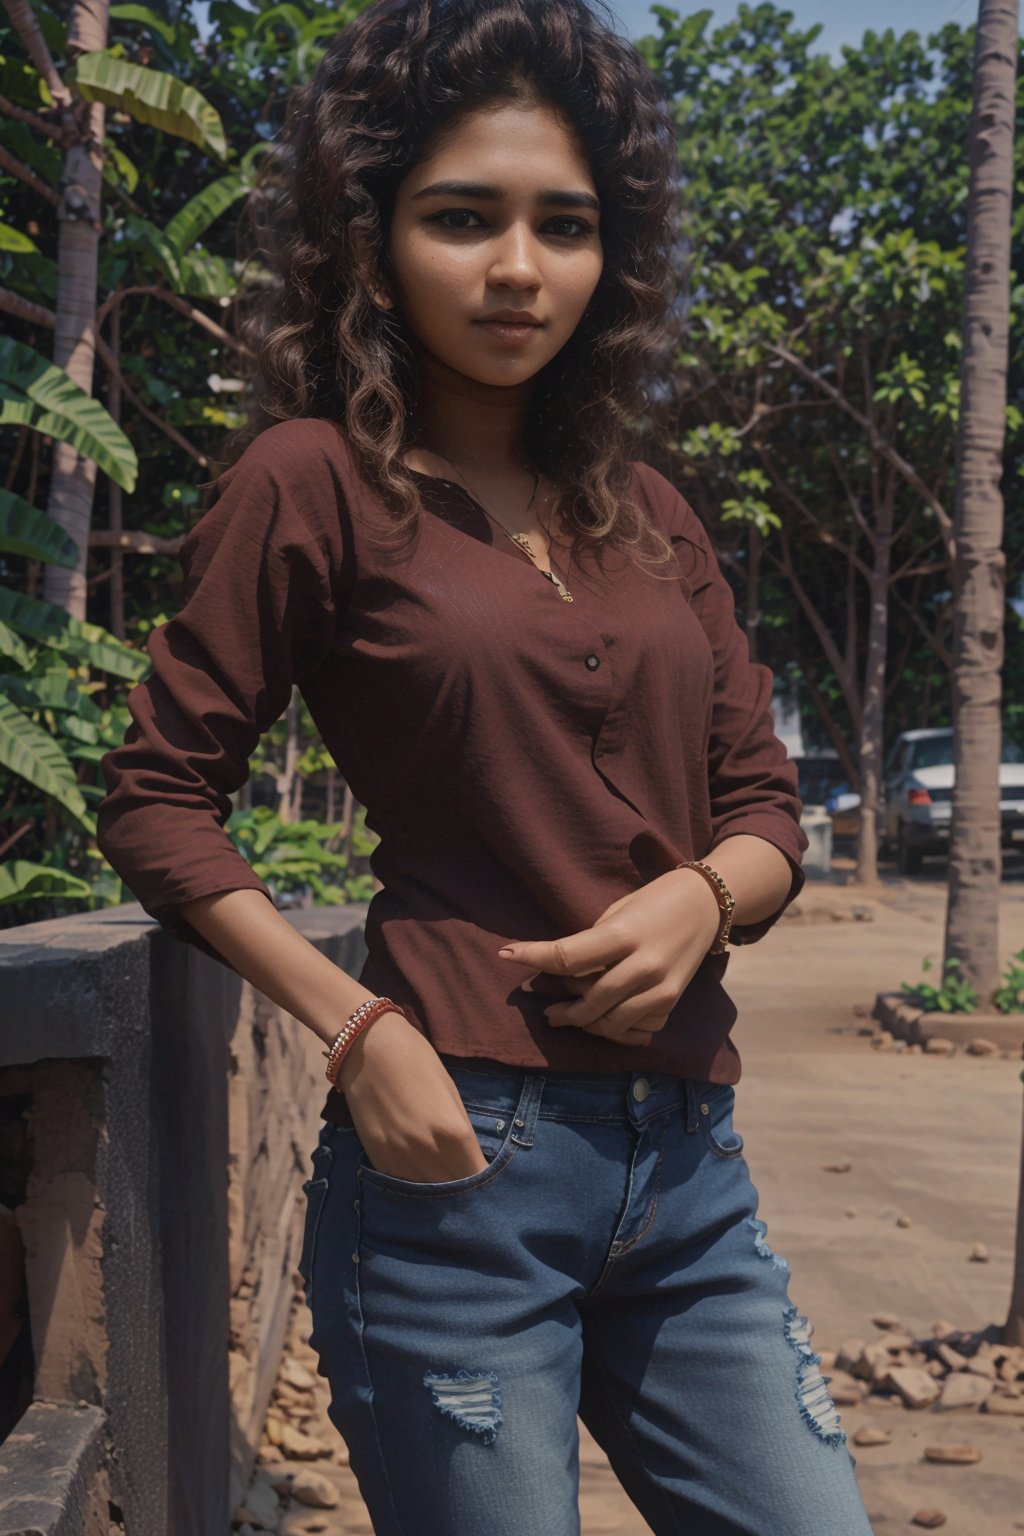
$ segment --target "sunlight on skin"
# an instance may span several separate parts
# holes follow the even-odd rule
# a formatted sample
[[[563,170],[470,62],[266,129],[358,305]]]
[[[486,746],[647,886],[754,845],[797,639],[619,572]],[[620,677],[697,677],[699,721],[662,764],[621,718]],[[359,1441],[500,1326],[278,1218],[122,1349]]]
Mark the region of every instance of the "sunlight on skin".
[[[535,375],[561,350],[576,328],[597,285],[603,265],[596,189],[586,156],[560,117],[546,106],[507,105],[471,113],[446,136],[433,154],[407,174],[398,191],[388,243],[398,291],[379,291],[385,305],[398,304],[412,334],[421,381],[420,406],[425,438],[460,464],[476,468],[484,492],[519,469],[516,458]],[[481,321],[505,308],[529,313],[542,323],[520,339],[499,335]],[[451,467],[422,448],[409,453],[410,467],[445,475]],[[444,183],[461,185],[460,192],[430,190]]]

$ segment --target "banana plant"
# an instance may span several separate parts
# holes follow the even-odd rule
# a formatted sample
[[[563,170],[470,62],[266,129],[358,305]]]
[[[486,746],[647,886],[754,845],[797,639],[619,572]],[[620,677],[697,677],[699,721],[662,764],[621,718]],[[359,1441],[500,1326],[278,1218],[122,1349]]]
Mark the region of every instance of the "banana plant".
[[[137,681],[147,668],[148,657],[120,642],[100,626],[79,621],[53,605],[0,585],[0,654],[5,670],[0,673],[0,767],[64,809],[86,832],[95,833],[94,819],[87,804],[88,787],[78,784],[74,759],[96,762],[109,743],[102,736],[103,717],[78,673],[84,668],[107,672],[127,680]],[[73,542],[53,519],[12,492],[0,489],[0,552],[66,565],[75,563],[76,553]],[[0,891],[0,902],[41,893],[39,869],[62,873],[22,859],[4,867],[6,884]],[[88,894],[89,887],[69,876],[60,894],[70,896]],[[47,884],[46,893],[53,896],[56,888]]]
[[[58,15],[54,0],[4,0],[8,30],[0,34],[0,134],[6,155],[0,185],[0,312],[12,335],[0,345],[0,449],[12,449],[0,496],[0,774],[10,786],[0,840],[0,901],[12,919],[23,901],[30,917],[70,903],[118,901],[124,893],[91,841],[100,756],[121,738],[130,720],[122,694],[149,666],[138,640],[159,618],[167,561],[187,510],[196,511],[223,428],[236,425],[237,344],[221,322],[243,276],[231,250],[230,217],[252,186],[258,159],[276,138],[276,122],[292,85],[309,78],[330,38],[367,0],[290,0],[281,6],[213,0],[205,38],[189,9],[103,0],[69,0]],[[137,627],[135,645],[124,644],[125,614],[111,603],[111,629],[87,620],[86,599],[109,591],[91,527],[95,481],[127,535],[110,564],[138,576],[127,621]],[[298,880],[307,851],[290,833],[278,876]],[[38,562],[43,581],[25,586],[25,561]]]

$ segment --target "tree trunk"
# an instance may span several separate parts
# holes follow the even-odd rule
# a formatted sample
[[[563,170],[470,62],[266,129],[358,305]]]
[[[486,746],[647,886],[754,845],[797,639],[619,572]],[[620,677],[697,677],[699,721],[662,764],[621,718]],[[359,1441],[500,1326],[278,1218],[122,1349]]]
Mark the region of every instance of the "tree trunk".
[[[861,718],[860,750],[857,755],[860,766],[860,831],[857,838],[857,881],[872,886],[878,879],[878,794],[881,784],[881,757],[883,753],[883,733],[886,722],[886,649],[889,644],[889,536],[883,532],[875,549],[875,564],[870,577],[870,618],[867,627],[867,658],[864,664],[864,712]]]
[[[1011,222],[1016,63],[1019,46],[1017,0],[980,0],[974,59],[964,316],[962,330],[961,405],[956,444],[954,603],[955,614],[952,686],[955,762],[944,965],[954,956],[975,985],[984,1009],[999,981],[999,890],[1002,871],[999,784],[1004,609],[1003,502],[1000,487],[1004,441],[1009,313]]]
[[[77,101],[77,114],[84,131],[81,140],[70,144],[65,156],[58,213],[57,296],[53,359],[86,392],[92,394],[96,333],[96,296],[101,212],[102,168],[101,151],[104,137],[105,109],[102,104]],[[69,445],[55,441],[47,512],[75,541],[79,554],[75,567],[47,564],[44,581],[44,597],[78,619],[86,619],[88,544],[97,466]],[[75,0],[68,21],[69,58],[107,46],[108,0]]]
[[[109,626],[110,632],[123,641],[126,635],[124,591],[124,554],[121,548],[113,548],[110,553]],[[110,316],[110,346],[119,368],[108,376],[107,408],[114,421],[120,425],[122,400],[120,368],[121,346],[121,304],[119,299],[114,302]],[[108,477],[110,532],[119,533],[123,531],[123,488]]]
[[[293,687],[286,714],[286,739],[283,768],[276,778],[277,806],[277,813],[281,823],[290,823],[293,819],[292,812],[298,748],[299,697],[297,688]]]
[[[1024,1127],[1022,1127],[1021,1156],[1015,1250],[1014,1274],[1008,1315],[1004,1330],[1004,1343],[1024,1347]]]
[[[896,480],[890,473],[880,504],[877,534],[874,539],[874,556],[869,586],[869,619],[858,761],[860,770],[860,809],[856,880],[872,886],[878,879],[878,837],[877,812],[882,766],[885,711],[885,686],[888,643],[888,599],[891,565],[892,530]]]
[[[346,858],[346,871],[350,876],[353,872],[353,841],[355,810],[355,803],[353,794],[347,782],[344,789],[342,823],[343,845]]]
[[[748,551],[746,593],[746,631],[751,661],[755,662],[759,661],[759,624],[761,616],[760,603],[761,566],[763,538],[755,524],[750,524],[748,531]]]

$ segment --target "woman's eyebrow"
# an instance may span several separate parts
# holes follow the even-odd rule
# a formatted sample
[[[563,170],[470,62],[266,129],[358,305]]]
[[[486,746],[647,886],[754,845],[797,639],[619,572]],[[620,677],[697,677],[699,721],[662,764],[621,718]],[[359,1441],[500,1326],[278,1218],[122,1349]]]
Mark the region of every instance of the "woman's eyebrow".
[[[434,195],[460,196],[478,200],[500,200],[504,193],[502,189],[493,185],[455,180],[443,180],[422,188],[412,196],[411,201]],[[538,193],[536,200],[541,206],[563,206],[586,207],[600,214],[600,204],[597,198],[590,193],[580,190],[547,189]]]

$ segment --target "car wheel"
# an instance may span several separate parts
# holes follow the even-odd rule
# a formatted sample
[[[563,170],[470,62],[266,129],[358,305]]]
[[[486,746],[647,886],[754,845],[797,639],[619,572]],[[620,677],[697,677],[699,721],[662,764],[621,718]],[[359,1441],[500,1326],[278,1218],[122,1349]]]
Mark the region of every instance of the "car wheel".
[[[913,877],[921,873],[923,862],[923,855],[920,849],[915,848],[908,843],[904,826],[900,821],[898,828],[897,848],[898,868],[901,875]]]

